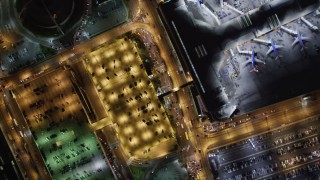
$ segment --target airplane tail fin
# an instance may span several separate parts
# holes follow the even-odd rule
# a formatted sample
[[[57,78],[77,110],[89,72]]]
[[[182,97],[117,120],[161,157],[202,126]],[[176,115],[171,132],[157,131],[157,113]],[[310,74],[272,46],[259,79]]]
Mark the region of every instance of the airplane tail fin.
[[[281,55],[277,55],[279,56],[276,56],[275,60],[279,60],[284,57]]]
[[[305,46],[303,46],[300,50],[300,52],[305,52],[306,49],[309,49]]]
[[[306,49],[306,47],[302,47],[300,50],[300,51],[303,55],[305,57],[308,55]]]
[[[250,72],[254,72],[257,73],[258,71],[258,69],[256,68],[254,68],[250,70]]]

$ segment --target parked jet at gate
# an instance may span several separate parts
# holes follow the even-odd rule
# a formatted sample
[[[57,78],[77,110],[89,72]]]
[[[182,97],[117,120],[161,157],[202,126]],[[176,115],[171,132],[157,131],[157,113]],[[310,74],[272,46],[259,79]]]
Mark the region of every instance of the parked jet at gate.
[[[252,68],[250,72],[258,72],[258,68],[257,63],[265,64],[265,62],[262,62],[264,61],[258,59],[254,56],[256,56],[256,54],[252,46],[252,51],[243,51],[238,48],[240,47],[237,47],[238,52],[241,54],[247,55],[251,55],[251,59],[248,60],[242,64],[243,67],[249,65],[251,62],[251,66]]]
[[[201,8],[202,3],[203,5],[203,0],[196,0],[196,1],[198,8]]]
[[[300,49],[302,53],[306,48],[306,46],[304,44],[305,41],[310,41],[310,38],[302,36],[300,32],[299,31],[295,31],[287,28],[283,26],[281,26],[281,29],[288,33],[289,34],[293,36],[296,36],[296,38],[293,43],[292,42],[291,48],[294,48],[299,42],[299,44],[301,48],[302,49]]]
[[[305,41],[310,41],[310,38],[306,37],[303,37],[299,31],[297,31],[297,36],[294,42],[292,43],[291,47],[294,48],[299,42],[299,44],[301,48],[300,52],[301,51],[303,51],[307,48],[306,47],[304,44]]]
[[[278,59],[283,56],[279,55],[279,51],[278,50],[284,47],[281,45],[277,45],[271,37],[269,40],[267,40],[255,39],[257,38],[253,39],[253,41],[264,44],[270,47],[266,54],[267,56],[271,53],[274,52],[274,55],[277,57],[275,58],[276,60]]]

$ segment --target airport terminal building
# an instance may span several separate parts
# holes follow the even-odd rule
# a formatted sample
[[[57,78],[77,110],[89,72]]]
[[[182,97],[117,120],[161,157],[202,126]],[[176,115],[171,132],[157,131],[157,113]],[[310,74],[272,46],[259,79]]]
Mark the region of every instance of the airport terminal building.
[[[186,70],[191,73],[198,93],[205,104],[208,116],[217,119],[229,118],[235,114],[244,114],[259,108],[310,92],[320,87],[319,71],[320,67],[320,38],[318,32],[319,0],[287,0],[257,1],[247,0],[248,4],[232,4],[230,0],[208,0],[204,2],[196,0],[172,0],[159,5],[158,11],[164,25]]]

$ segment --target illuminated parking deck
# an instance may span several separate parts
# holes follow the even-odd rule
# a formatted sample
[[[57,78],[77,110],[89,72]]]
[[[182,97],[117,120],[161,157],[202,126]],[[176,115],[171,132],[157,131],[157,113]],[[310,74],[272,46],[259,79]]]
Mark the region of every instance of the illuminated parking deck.
[[[109,124],[114,123],[121,146],[126,154],[130,156],[134,156],[138,158],[143,158],[147,156],[151,158],[153,147],[163,143],[173,145],[175,140],[171,126],[163,108],[157,96],[151,81],[147,75],[140,57],[139,57],[135,43],[125,38],[121,38],[87,55],[87,57],[84,62],[87,69],[91,77],[99,95],[100,99],[103,103],[107,112],[107,118],[103,119],[104,123],[96,123],[92,125],[94,129],[100,129]],[[164,147],[161,152],[158,148],[155,157],[165,154],[169,148]]]

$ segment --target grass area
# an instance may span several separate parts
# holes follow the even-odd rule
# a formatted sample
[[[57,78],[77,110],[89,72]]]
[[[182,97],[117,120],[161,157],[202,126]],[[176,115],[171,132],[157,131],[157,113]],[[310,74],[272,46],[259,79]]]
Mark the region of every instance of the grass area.
[[[58,52],[56,50],[42,45],[40,45],[40,51],[44,54],[45,58],[49,58],[56,54]]]
[[[132,166],[133,165],[129,166],[130,169],[133,175],[134,179],[135,180],[142,180],[144,176],[147,171],[147,167],[144,167]]]
[[[187,180],[188,178],[187,172],[185,168],[176,160],[174,161],[173,161],[164,165],[154,173],[153,177],[150,179],[157,180],[178,180],[182,179]]]

